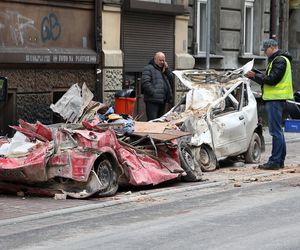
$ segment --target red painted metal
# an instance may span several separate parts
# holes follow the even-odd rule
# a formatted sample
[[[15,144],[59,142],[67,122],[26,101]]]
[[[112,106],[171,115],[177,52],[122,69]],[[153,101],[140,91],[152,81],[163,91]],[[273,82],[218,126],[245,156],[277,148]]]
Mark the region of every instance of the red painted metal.
[[[0,180],[12,181],[24,183],[25,182],[41,182],[47,180],[46,167],[47,154],[48,144],[46,143],[43,145],[39,145],[35,150],[30,153],[25,157],[15,158],[4,158],[0,157]]]
[[[15,183],[36,183],[45,182],[58,177],[68,179],[80,183],[88,182],[92,170],[95,162],[101,154],[108,154],[115,159],[114,164],[117,164],[116,168],[121,168],[121,174],[120,179],[132,185],[155,185],[169,180],[178,178],[184,172],[180,165],[180,161],[177,146],[171,143],[162,149],[157,148],[158,155],[154,157],[150,155],[126,146],[120,144],[113,129],[109,128],[104,131],[92,131],[92,127],[88,129],[78,130],[74,130],[63,128],[51,131],[48,127],[42,124],[31,124],[21,121],[19,126],[14,128],[27,136],[30,140],[38,140],[39,142],[32,151],[27,153],[26,156],[19,158],[10,158],[0,157],[0,181],[9,181]],[[1,137],[0,146],[5,143],[9,143],[7,139]]]

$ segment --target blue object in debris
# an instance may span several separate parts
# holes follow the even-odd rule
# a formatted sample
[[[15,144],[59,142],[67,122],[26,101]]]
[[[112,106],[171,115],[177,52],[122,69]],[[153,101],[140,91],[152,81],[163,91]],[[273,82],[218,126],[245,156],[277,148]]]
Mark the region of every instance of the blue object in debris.
[[[118,128],[114,128],[115,132],[119,134],[129,134],[133,133],[134,129],[134,120],[130,118],[126,118],[128,119],[119,119],[109,123],[114,124],[120,124],[120,127]]]
[[[102,121],[106,120],[108,115],[110,114],[114,114],[115,112],[114,107],[109,107],[105,114],[100,114],[99,116]]]

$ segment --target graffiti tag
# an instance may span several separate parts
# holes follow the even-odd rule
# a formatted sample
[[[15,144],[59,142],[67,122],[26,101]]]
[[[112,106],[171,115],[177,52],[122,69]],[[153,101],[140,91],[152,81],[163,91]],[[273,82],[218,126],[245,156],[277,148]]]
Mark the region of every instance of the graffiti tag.
[[[61,26],[56,15],[52,13],[48,14],[50,15],[44,17],[41,24],[41,38],[43,42],[46,42],[47,40],[51,40],[55,41],[59,39],[61,32]]]
[[[33,19],[26,17],[15,11],[0,11],[0,43],[3,47],[4,45],[12,43],[18,46],[35,45],[37,42],[37,38],[38,31],[35,27],[35,24]]]

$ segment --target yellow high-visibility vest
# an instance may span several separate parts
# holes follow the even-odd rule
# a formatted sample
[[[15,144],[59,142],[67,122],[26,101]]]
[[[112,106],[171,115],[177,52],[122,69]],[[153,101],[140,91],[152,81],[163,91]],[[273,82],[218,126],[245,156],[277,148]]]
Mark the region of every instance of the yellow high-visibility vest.
[[[262,95],[263,100],[284,100],[293,99],[293,93],[292,76],[291,65],[289,59],[284,56],[279,56],[286,60],[286,68],[285,73],[283,77],[278,84],[274,85],[270,85],[264,84],[263,87],[263,97]],[[267,69],[267,75],[269,75],[271,71],[273,62],[277,57],[275,57],[273,61],[269,63]]]

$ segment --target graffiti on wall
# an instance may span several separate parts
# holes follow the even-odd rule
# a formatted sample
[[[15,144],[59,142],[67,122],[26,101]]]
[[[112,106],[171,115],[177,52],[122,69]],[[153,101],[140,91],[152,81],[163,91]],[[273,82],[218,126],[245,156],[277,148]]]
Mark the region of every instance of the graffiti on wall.
[[[82,16],[82,22],[77,21],[76,33],[73,29],[74,25],[74,21],[68,17],[75,17],[75,13],[72,11],[58,9],[56,10],[52,8],[36,13],[31,9],[18,9],[18,7],[9,9],[5,4],[4,8],[0,8],[0,63],[47,63],[70,64],[97,64],[99,59],[93,48],[92,38],[92,23],[91,19],[92,13],[84,12]]]
[[[60,37],[62,28],[60,23],[57,17],[53,12],[43,18],[41,24],[41,28],[37,27],[37,23],[32,19],[23,15],[16,11],[8,11],[0,11],[0,46],[4,47],[7,46],[15,46],[20,47],[41,45],[40,42],[46,43],[48,41],[57,41]]]
[[[35,27],[35,23],[33,19],[27,17],[22,15],[18,12],[12,11],[0,11],[0,45],[3,46],[10,45],[12,44],[18,47],[21,46],[35,46],[38,42],[38,29]]]
[[[61,26],[56,15],[52,13],[48,14],[50,15],[44,17],[42,21],[41,28],[41,38],[43,42],[46,42],[47,40],[51,40],[55,41],[59,39],[61,32]]]

